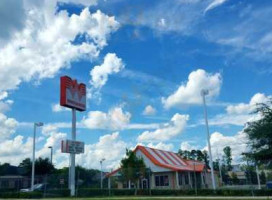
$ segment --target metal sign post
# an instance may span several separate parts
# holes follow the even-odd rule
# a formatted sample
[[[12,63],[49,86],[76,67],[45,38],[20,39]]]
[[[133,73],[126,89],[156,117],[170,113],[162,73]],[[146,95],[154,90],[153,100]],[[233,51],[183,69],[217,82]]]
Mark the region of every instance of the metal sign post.
[[[70,156],[71,163],[70,170],[70,179],[71,177],[70,184],[71,196],[74,196],[75,194],[75,153],[71,153]],[[72,141],[76,141],[76,110],[74,107],[72,110]]]

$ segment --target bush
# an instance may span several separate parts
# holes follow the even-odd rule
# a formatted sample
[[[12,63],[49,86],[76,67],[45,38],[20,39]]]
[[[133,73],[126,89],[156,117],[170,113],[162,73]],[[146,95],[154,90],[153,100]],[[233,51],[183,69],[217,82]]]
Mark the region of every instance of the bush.
[[[108,189],[101,189],[85,188],[80,188],[82,189],[78,189],[77,192],[77,196],[80,197],[93,197],[104,196],[108,196],[109,194],[109,193]]]
[[[70,190],[68,189],[52,189],[50,190],[46,190],[45,194],[44,192],[44,197],[69,197],[70,195]]]
[[[25,199],[40,198],[43,196],[41,192],[26,192],[22,193],[16,192],[1,192],[0,194],[0,198],[21,198]]]

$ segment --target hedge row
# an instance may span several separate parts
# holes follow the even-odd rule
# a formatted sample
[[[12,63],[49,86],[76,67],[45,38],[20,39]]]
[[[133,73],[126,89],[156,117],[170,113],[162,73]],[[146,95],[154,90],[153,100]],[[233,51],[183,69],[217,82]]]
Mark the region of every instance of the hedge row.
[[[197,195],[202,196],[253,196],[251,195],[258,196],[272,196],[272,190],[265,190],[267,189],[259,190],[239,190],[223,189],[219,189],[215,191],[210,189],[201,189],[197,191]],[[48,197],[67,197],[70,195],[70,191],[67,188],[62,190],[49,190],[45,193],[41,192],[29,192],[25,193],[13,192],[0,192],[0,198],[24,198],[26,199]],[[76,191],[78,197],[90,197],[123,196],[131,196],[135,194],[135,189],[112,189],[111,190],[105,189],[102,190],[100,189],[84,188]],[[150,191],[152,196],[188,196],[192,195],[192,196],[196,195],[194,190],[166,190],[152,189],[151,191],[147,190],[138,190],[136,195],[146,196],[150,194]]]
[[[272,196],[272,190],[263,189],[261,190],[241,190],[221,189],[215,190],[215,191],[211,189],[198,189],[197,191],[197,195],[200,196],[253,196],[251,195],[258,196]],[[111,189],[110,191],[107,189],[94,189],[86,188],[84,189],[79,189],[77,192],[77,196],[80,197],[86,197],[107,196],[130,196],[135,194],[135,190],[133,189]],[[145,196],[150,194],[150,192],[152,196],[185,196],[196,195],[195,190],[183,190],[153,189],[150,191],[148,189],[146,190],[137,190],[137,195]]]
[[[61,189],[63,190],[47,190],[46,193],[42,192],[36,192],[38,191],[32,192],[9,192],[11,191],[0,192],[0,198],[17,198],[30,199],[34,198],[51,197],[68,197],[70,194],[70,190],[66,189]]]

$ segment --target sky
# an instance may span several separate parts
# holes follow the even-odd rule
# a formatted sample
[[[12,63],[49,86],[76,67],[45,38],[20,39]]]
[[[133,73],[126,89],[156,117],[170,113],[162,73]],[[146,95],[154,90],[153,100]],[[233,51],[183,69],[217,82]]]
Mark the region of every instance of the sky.
[[[53,162],[57,168],[68,166],[68,155],[60,152],[61,140],[71,139],[71,110],[59,105],[60,76],[67,75],[87,85],[87,111],[77,113],[77,140],[85,142],[85,153],[77,156],[76,163],[87,168],[100,168],[99,161],[105,157],[104,170],[111,170],[116,167],[125,153],[126,148],[133,149],[137,144],[177,152],[178,150],[207,149],[206,128],[204,122],[202,98],[200,93],[203,88],[210,91],[206,97],[213,158],[222,157],[222,150],[226,145],[232,148],[233,159],[235,163],[241,162],[241,153],[248,151],[246,134],[242,131],[246,123],[260,116],[252,114],[257,103],[265,103],[271,98],[272,54],[272,33],[271,29],[272,3],[268,0],[259,1],[249,0],[163,0],[138,1],[128,0],[37,0],[1,0],[0,6],[0,163],[7,162],[17,166],[23,159],[32,156],[33,126],[34,122],[43,122],[45,126],[37,128],[36,147],[36,156],[50,157],[49,146],[53,146]]]

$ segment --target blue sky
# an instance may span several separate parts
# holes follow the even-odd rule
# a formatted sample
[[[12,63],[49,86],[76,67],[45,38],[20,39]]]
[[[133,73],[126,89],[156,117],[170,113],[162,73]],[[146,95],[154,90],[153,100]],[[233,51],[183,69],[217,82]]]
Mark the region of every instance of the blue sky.
[[[240,161],[240,153],[247,150],[245,135],[242,131],[245,123],[256,116],[249,115],[254,109],[256,103],[266,102],[271,94],[271,62],[272,40],[271,23],[272,5],[270,1],[203,0],[139,1],[126,0],[104,1],[42,1],[38,3],[26,0],[21,4],[14,4],[4,0],[0,13],[13,8],[19,11],[12,19],[7,14],[5,20],[0,20],[0,24],[7,29],[0,31],[0,84],[0,129],[3,133],[0,138],[0,142],[4,147],[0,149],[0,162],[10,162],[17,165],[23,158],[31,155],[31,143],[34,121],[43,121],[46,125],[39,131],[37,145],[38,156],[49,156],[48,145],[54,146],[55,163],[58,167],[67,166],[67,156],[60,153],[59,146],[62,139],[71,137],[70,131],[71,111],[59,108],[59,78],[63,75],[67,75],[87,84],[89,93],[88,108],[85,112],[77,113],[78,128],[77,139],[86,143],[85,154],[78,156],[78,164],[91,168],[99,167],[99,159],[106,158],[106,165],[108,169],[115,167],[127,148],[132,148],[139,144],[175,151],[179,149],[206,148],[206,134],[203,122],[203,110],[200,93],[200,89],[209,89],[211,95],[207,96],[212,148],[221,154],[222,148],[228,145],[232,146],[235,163]]]

